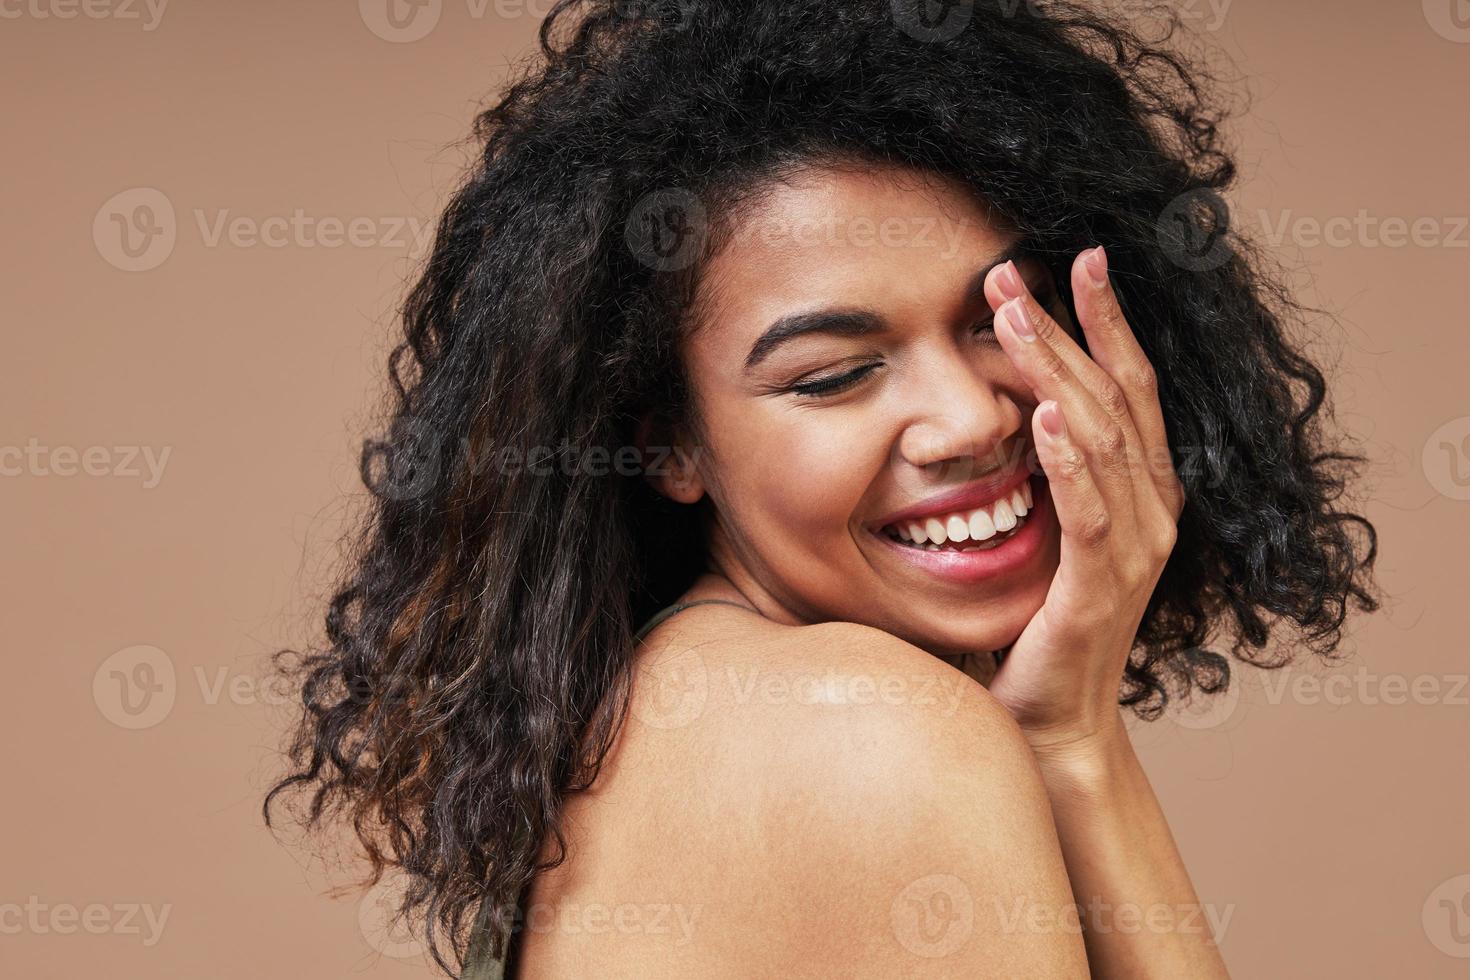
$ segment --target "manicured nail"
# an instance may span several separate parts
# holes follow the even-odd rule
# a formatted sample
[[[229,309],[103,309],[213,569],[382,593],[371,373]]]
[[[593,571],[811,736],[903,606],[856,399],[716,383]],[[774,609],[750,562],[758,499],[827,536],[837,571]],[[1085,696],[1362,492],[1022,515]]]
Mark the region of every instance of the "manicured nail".
[[[1083,262],[1089,277],[1094,286],[1101,287],[1107,282],[1107,275],[1108,267],[1106,254],[1103,246],[1098,246],[1084,256]]]
[[[1037,410],[1041,415],[1041,420],[1044,430],[1053,438],[1059,438],[1063,436],[1066,430],[1065,423],[1057,402],[1053,401],[1046,401]]]
[[[1004,298],[1009,299],[1015,299],[1021,296],[1024,288],[1023,284],[1015,267],[1013,261],[1007,261],[1000,269],[997,275],[997,284]]]
[[[1024,299],[1012,299],[1001,306],[998,313],[1005,321],[1008,327],[1019,337],[1024,341],[1035,342],[1036,336],[1032,322],[1025,308]]]

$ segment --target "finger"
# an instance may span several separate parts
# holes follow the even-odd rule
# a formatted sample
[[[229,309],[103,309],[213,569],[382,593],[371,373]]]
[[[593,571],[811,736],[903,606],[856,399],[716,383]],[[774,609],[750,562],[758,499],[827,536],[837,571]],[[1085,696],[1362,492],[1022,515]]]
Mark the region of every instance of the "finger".
[[[1125,450],[1120,461],[1118,454],[1102,449],[1102,466],[1109,468],[1121,465],[1129,469],[1129,492],[1133,495],[1136,511],[1139,516],[1155,513],[1164,513],[1168,510],[1157,486],[1153,472],[1160,466],[1148,458],[1148,450],[1137,428],[1129,400],[1120,384],[1067,332],[1059,329],[1051,335],[1058,355],[1069,365],[1109,419],[1122,431]],[[1015,296],[1018,288],[1033,318],[1050,316],[1027,288],[1011,264],[993,271],[994,296]],[[1172,471],[1171,463],[1165,462],[1164,467]]]
[[[1159,397],[1156,373],[1123,313],[1109,276],[1105,248],[1099,247],[1080,253],[1074,262],[1071,275],[1075,306],[1094,361],[1111,376],[1121,389],[1140,440],[1142,457],[1158,495],[1176,521],[1182,511],[1184,495],[1173,464]]]
[[[1111,566],[1108,544],[1109,535],[1113,532],[1114,520],[1082,449],[1074,440],[1069,418],[1055,399],[1046,399],[1033,414],[1032,427],[1039,461],[1047,479],[1047,490],[1062,531],[1061,564],[1068,572],[1105,573]]]
[[[1116,522],[1133,523],[1138,493],[1131,458],[1137,451],[1138,437],[1124,407],[1122,420],[1116,419],[1117,405],[1110,412],[1092,393],[1115,386],[1035,300],[1016,274],[1014,282],[1003,287],[999,279],[1011,265],[1007,263],[987,277],[986,295],[997,308],[995,320],[997,338],[1038,399],[1056,399],[1066,416],[1071,439],[1085,454]],[[1019,285],[1019,292],[1014,299],[998,302],[1006,293],[1014,293]],[[1088,383],[1077,375],[1080,368],[1088,377]],[[1115,393],[1117,404],[1125,405]]]
[[[995,306],[1015,298],[1026,301],[1024,307],[1030,322],[1077,378],[1083,389],[1113,422],[1120,427],[1129,439],[1130,448],[1140,452],[1142,445],[1129,405],[1120,387],[1102,366],[1094,360],[1036,299],[1012,262],[992,271],[986,282],[986,298]]]

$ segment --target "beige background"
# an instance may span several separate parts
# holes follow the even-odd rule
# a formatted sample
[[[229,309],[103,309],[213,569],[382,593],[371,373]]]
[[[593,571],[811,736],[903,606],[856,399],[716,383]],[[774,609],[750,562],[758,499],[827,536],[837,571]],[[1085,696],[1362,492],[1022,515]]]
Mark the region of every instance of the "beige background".
[[[357,439],[380,382],[391,316],[425,229],[456,179],[473,109],[529,47],[547,0],[444,0],[404,32],[390,29],[378,1],[174,0],[160,12],[138,0],[0,1],[0,108],[4,137],[0,398],[0,536],[6,678],[0,698],[4,791],[0,822],[0,974],[9,977],[427,976],[422,958],[377,925],[372,905],[320,895],[343,880],[269,837],[256,815],[282,713],[261,685],[265,653],[316,628],[318,598],[355,482]],[[1470,398],[1465,389],[1470,269],[1470,136],[1464,123],[1470,79],[1470,3],[1189,1],[1179,8],[1248,78],[1255,108],[1236,127],[1246,174],[1233,203],[1237,224],[1254,225],[1302,275],[1307,297],[1342,314],[1320,340],[1335,371],[1339,416],[1375,457],[1365,510],[1382,532],[1381,580],[1392,596],[1384,613],[1356,622],[1345,667],[1242,677],[1238,700],[1138,729],[1137,740],[1203,898],[1226,924],[1224,948],[1236,977],[1470,976],[1470,780],[1464,555],[1470,538]],[[330,247],[330,224],[269,236],[298,210],[306,220],[358,221],[357,242]],[[172,231],[130,257],[113,216]],[[1419,219],[1417,242],[1396,237]]]

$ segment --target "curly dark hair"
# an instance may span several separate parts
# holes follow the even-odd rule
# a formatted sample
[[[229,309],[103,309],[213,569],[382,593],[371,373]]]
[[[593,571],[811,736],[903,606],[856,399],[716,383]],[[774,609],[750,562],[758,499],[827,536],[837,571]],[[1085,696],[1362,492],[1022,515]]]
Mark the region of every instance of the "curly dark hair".
[[[395,866],[409,876],[403,911],[421,921],[436,962],[451,974],[462,960],[477,909],[499,935],[534,875],[565,860],[561,802],[593,782],[625,714],[636,623],[680,594],[705,566],[700,507],[676,506],[625,473],[559,465],[573,452],[629,446],[643,413],[689,419],[690,400],[678,353],[701,270],[744,201],[770,180],[810,162],[849,161],[942,174],[973,189],[1058,265],[1092,243],[1106,243],[1121,304],[1157,372],[1160,399],[1188,499],[1174,550],[1140,626],[1119,703],[1154,718],[1170,696],[1225,689],[1229,660],[1204,648],[1217,626],[1231,629],[1235,658],[1270,667],[1290,658],[1265,649],[1277,623],[1288,623],[1314,653],[1334,656],[1350,601],[1371,612],[1376,535],[1366,518],[1334,507],[1363,460],[1328,439],[1325,378],[1285,329],[1309,312],[1292,300],[1280,271],[1230,225],[1221,194],[1237,176],[1208,73],[1180,47],[1176,22],[1149,36],[1068,1],[965,0],[936,11],[924,0],[560,0],[541,25],[540,54],[474,123],[482,153],[444,210],[432,251],[401,312],[406,336],[391,356],[392,404],[386,437],[364,445],[362,472],[373,501],[317,651],[282,655],[305,704],[286,773],[264,803],[268,822],[279,796],[305,791],[291,813],[309,828],[350,820],[377,876]],[[672,202],[708,215],[709,232],[687,262],[655,250]],[[546,839],[557,841],[552,861],[537,863]]]

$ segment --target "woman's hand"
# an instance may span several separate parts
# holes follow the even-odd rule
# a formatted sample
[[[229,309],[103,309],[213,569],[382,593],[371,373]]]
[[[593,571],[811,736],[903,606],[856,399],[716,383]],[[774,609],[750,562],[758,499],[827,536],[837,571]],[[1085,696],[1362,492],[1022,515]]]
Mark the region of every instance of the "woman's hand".
[[[1036,749],[1049,751],[1121,732],[1118,695],[1123,669],[1148,601],[1174,544],[1185,495],[1172,465],[1153,369],[1124,318],[1108,279],[1106,253],[1099,247],[1079,254],[1071,271],[1075,305],[1092,357],[1036,302],[1011,262],[993,269],[986,283],[986,297],[996,311],[996,335],[1040,402],[1031,422],[1039,457],[1062,532],[1060,565],[1043,605],[1013,645],[988,688],[1011,711]]]
[[[1032,429],[1061,529],[1060,564],[1042,607],[1022,631],[988,688],[1019,721],[1039,764],[1079,914],[1095,902],[1175,910],[1159,928],[1125,932],[1086,917],[1081,921],[1093,976],[1229,977],[1212,936],[1186,927],[1174,914],[1195,915],[1202,908],[1157,801],[1123,727],[1117,701],[1121,677],[1143,612],[1175,542],[1185,495],[1172,465],[1152,368],[1137,343],[1108,282],[1105,253],[1099,248],[1080,254],[1071,271],[1076,307],[1092,358],[1031,297],[1011,263],[992,271],[985,285],[1001,343],[1038,398]]]

